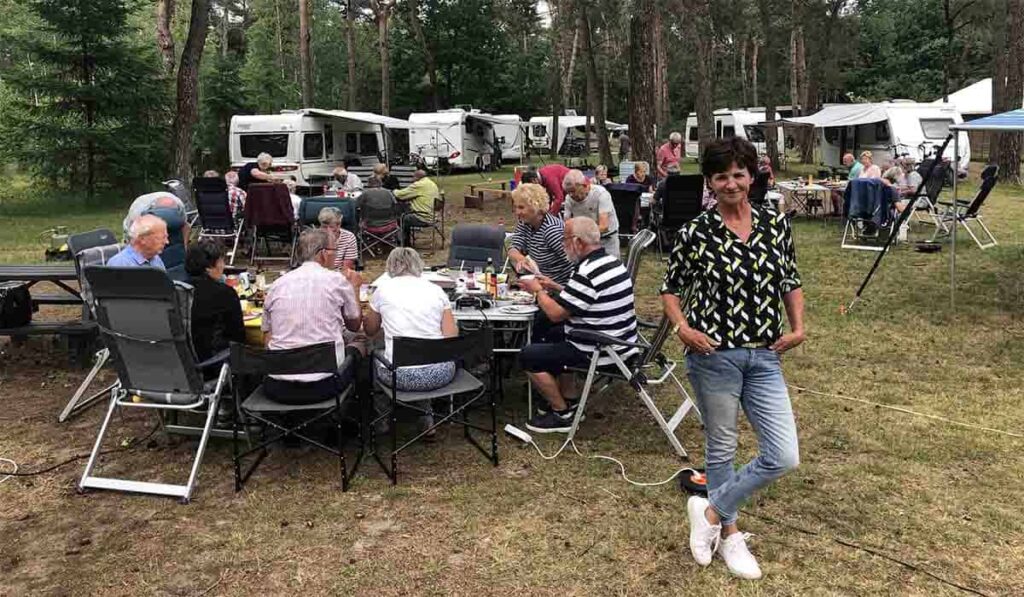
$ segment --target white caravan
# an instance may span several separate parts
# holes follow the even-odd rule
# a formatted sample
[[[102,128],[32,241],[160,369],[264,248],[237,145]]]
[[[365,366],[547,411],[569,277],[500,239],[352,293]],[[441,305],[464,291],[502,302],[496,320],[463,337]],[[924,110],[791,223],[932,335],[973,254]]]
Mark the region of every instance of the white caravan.
[[[273,156],[273,172],[294,176],[299,186],[313,186],[323,184],[330,176],[335,167],[341,164],[371,166],[389,158],[388,130],[409,128],[406,121],[370,113],[308,109],[292,111],[287,110],[271,115],[237,115],[232,117],[230,125],[229,154],[232,169],[238,169],[254,160],[263,151]]]
[[[493,125],[502,149],[502,160],[517,161],[523,157],[523,149],[526,133],[526,125],[519,115],[511,114],[494,115],[502,123]]]
[[[558,152],[563,155],[583,155],[586,134],[587,116],[569,115],[558,117],[558,129],[555,141],[559,149]],[[529,139],[533,148],[550,151],[553,122],[552,116],[538,116],[530,118],[529,125]],[[620,131],[624,129],[624,125],[605,120],[611,139],[613,131]],[[596,149],[596,135],[591,134],[591,150]],[[596,127],[592,121],[591,126],[592,132],[596,132]]]
[[[494,127],[503,121],[492,115],[473,110],[468,111],[457,108],[431,113],[412,113],[409,117],[409,141],[410,151],[419,155],[427,167],[434,169],[464,169],[475,168],[483,170],[492,168],[497,141]]]
[[[715,123],[715,138],[741,137],[753,143],[759,154],[764,155],[767,151],[763,124],[766,119],[766,113],[764,109],[739,110],[720,109],[714,111]],[[699,158],[699,142],[697,116],[695,112],[691,112],[686,122],[686,130],[684,134],[685,157]],[[777,139],[777,145],[780,155],[785,151],[785,141],[781,133]],[[776,112],[776,120],[781,120],[781,116]]]
[[[840,166],[842,155],[848,152],[858,156],[861,151],[870,150],[874,155],[874,162],[881,165],[883,160],[907,154],[919,161],[934,153],[947,137],[950,125],[963,123],[962,116],[955,106],[948,104],[934,104],[899,101],[876,103],[827,105],[812,116],[786,119],[786,123],[813,126],[818,129],[822,164],[834,167]],[[958,169],[965,172],[971,157],[967,132],[960,132],[959,146],[961,153]],[[954,144],[950,143],[943,156],[948,159],[953,159]]]

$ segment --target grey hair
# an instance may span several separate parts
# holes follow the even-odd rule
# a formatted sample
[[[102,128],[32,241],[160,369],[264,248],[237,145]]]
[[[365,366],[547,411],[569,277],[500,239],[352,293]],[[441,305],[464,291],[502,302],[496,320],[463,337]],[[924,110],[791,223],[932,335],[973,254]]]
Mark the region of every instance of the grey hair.
[[[572,222],[571,236],[580,240],[587,245],[591,246],[600,244],[601,240],[600,230],[598,225],[593,219],[583,216],[572,218],[566,222],[567,225]]]
[[[139,217],[132,222],[129,229],[129,239],[133,241],[147,236],[153,233],[157,227],[162,224],[166,225],[162,219],[157,216],[150,214],[146,214]]]
[[[571,190],[577,185],[584,185],[588,182],[585,176],[580,170],[575,169],[571,169],[565,176],[563,180],[563,190]]]
[[[269,167],[272,163],[273,158],[269,153],[265,152],[261,152],[257,157],[256,161],[258,166],[264,166],[264,165]]]
[[[677,132],[672,132],[669,136],[669,140],[676,143],[681,143],[682,139],[682,137],[681,133]]]
[[[338,207],[329,206],[321,209],[318,214],[318,221],[321,226],[334,224],[341,225],[343,221],[343,213]]]
[[[389,276],[393,278],[405,275],[421,276],[424,266],[422,259],[415,249],[407,247],[400,247],[392,250],[388,256],[386,262],[386,270]]]
[[[298,263],[302,263],[315,260],[319,253],[329,247],[330,243],[330,236],[327,231],[317,228],[305,229],[300,235],[295,250],[295,258]]]
[[[376,174],[369,176],[366,183],[366,187],[370,189],[382,187],[382,179]]]
[[[645,161],[637,161],[634,166],[635,170],[643,170],[645,174],[650,174],[650,165]]]

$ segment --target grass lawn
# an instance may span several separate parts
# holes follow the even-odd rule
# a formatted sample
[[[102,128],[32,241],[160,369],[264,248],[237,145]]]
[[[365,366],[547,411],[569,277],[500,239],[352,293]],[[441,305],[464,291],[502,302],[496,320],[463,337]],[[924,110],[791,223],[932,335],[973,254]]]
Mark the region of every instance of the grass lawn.
[[[1024,440],[849,401],[837,395],[910,409],[973,425],[1024,434],[1024,272],[1024,190],[998,185],[983,212],[1000,245],[983,252],[960,234],[956,310],[949,309],[949,246],[932,256],[899,247],[888,256],[856,309],[842,314],[875,255],[839,249],[840,225],[797,219],[794,231],[807,302],[808,342],[783,359],[792,394],[801,439],[801,466],[746,506],[740,522],[767,576],[756,584],[731,579],[721,561],[702,569],[688,555],[684,498],[675,483],[639,489],[622,481],[614,464],[589,457],[598,453],[621,459],[633,480],[661,481],[683,465],[626,387],[614,387],[592,403],[577,442],[581,452],[544,461],[530,448],[501,437],[501,465],[494,469],[452,429],[434,445],[413,448],[403,459],[400,485],[393,489],[369,459],[347,494],[336,489],[336,461],[309,451],[273,451],[242,493],[233,493],[230,443],[215,440],[206,454],[196,498],[188,507],[163,499],[107,493],[75,494],[81,462],[38,477],[8,479],[0,488],[0,594],[234,595],[291,593],[381,595],[632,595],[692,593],[702,595],[965,595],[950,582],[990,595],[1024,595]],[[88,451],[102,413],[97,408],[63,426],[55,417],[84,373],[63,366],[60,351],[41,341],[22,347],[0,346],[0,453],[30,471]],[[52,210],[5,198],[0,217],[0,262],[40,261],[44,246],[35,236],[57,223],[78,231],[105,224],[116,229],[125,208]],[[106,457],[106,471],[168,479],[181,472],[194,444],[157,435],[129,452]],[[513,220],[507,205],[490,201],[482,211],[462,209],[462,188],[480,175],[445,178],[450,222]],[[652,253],[644,261],[636,291],[640,313],[656,316],[663,263]],[[515,373],[506,388],[502,419],[521,423],[526,416],[523,378]],[[117,440],[145,437],[153,419],[136,412],[115,423]],[[701,431],[691,418],[678,432],[695,465],[702,462]],[[753,436],[744,422],[738,459],[742,463],[754,452]],[[554,438],[540,438],[548,454],[559,446]],[[670,354],[679,359],[679,342],[670,340]],[[658,398],[668,409],[672,396],[663,391]],[[372,275],[382,268],[376,260],[367,265]],[[426,260],[443,261],[443,251]]]

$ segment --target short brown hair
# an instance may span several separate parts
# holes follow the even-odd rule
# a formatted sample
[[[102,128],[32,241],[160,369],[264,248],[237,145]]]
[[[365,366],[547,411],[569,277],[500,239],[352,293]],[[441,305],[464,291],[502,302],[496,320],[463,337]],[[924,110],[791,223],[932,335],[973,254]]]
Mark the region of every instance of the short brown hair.
[[[755,177],[758,169],[758,160],[756,148],[748,140],[738,137],[732,137],[713,141],[705,148],[701,160],[701,172],[704,177],[710,179],[713,175],[727,171],[732,164],[746,168],[750,173],[751,177]]]

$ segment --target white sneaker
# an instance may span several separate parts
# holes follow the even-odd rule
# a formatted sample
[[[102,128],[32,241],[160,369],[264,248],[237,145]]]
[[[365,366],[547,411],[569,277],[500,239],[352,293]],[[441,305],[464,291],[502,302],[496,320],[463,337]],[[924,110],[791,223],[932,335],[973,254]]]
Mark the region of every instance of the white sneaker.
[[[750,535],[746,533],[737,532],[726,537],[721,541],[720,552],[730,572],[735,576],[749,580],[756,580],[761,578],[762,572],[756,560],[747,547],[746,540]]]
[[[705,511],[709,506],[709,500],[698,496],[692,496],[688,499],[687,508],[690,528],[689,543],[691,553],[698,564],[705,567],[711,563],[713,556],[719,545],[720,539],[721,525],[713,525],[705,518]]]

